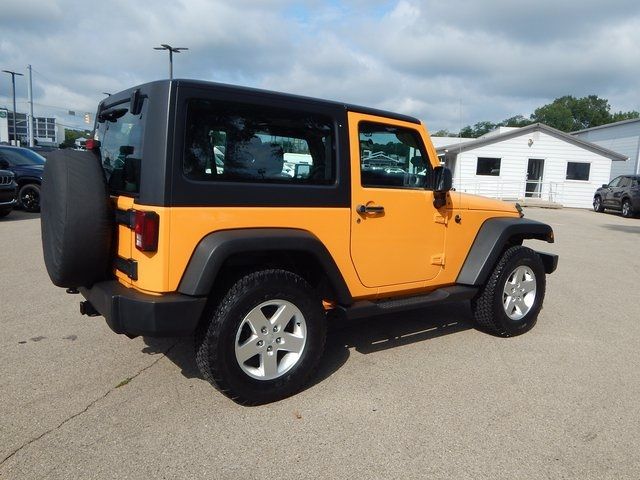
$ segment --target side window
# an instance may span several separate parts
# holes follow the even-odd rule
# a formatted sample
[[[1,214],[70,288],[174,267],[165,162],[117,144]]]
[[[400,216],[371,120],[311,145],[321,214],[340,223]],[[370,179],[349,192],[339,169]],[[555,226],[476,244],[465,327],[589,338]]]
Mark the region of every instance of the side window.
[[[361,179],[362,187],[411,188],[431,189],[432,183],[432,167],[418,132],[411,129],[366,122],[361,122],[359,128]]]
[[[623,177],[617,177],[611,181],[608,186],[611,187],[618,187],[620,182],[622,178]]]
[[[476,175],[495,176],[500,176],[501,158],[478,157],[477,162]]]
[[[618,186],[623,188],[628,187],[630,187],[632,182],[630,177],[622,177]]]
[[[588,181],[590,173],[590,163],[580,162],[567,162],[566,179],[569,180],[573,180]]]
[[[230,181],[234,182],[330,184],[335,182],[335,165],[333,125],[331,119],[302,112],[200,99],[193,99],[188,102],[185,144],[183,160],[183,172],[188,178],[207,181]]]

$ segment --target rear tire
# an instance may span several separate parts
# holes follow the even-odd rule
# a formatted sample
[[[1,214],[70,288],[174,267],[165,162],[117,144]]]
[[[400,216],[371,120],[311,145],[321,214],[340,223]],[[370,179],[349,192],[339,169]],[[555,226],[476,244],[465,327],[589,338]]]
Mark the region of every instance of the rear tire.
[[[634,212],[631,203],[629,199],[624,199],[622,203],[621,212],[623,217],[628,218],[632,217],[634,216]]]
[[[476,323],[483,329],[500,336],[508,337],[522,334],[532,329],[535,324],[544,299],[546,284],[545,271],[540,257],[531,249],[521,246],[515,246],[508,249],[502,256],[488,280],[472,303],[472,309]]]
[[[593,203],[593,207],[594,211],[600,213],[604,212],[605,209],[602,203],[601,197],[597,194],[594,198]]]
[[[321,300],[302,277],[284,270],[265,270],[251,273],[243,277],[232,286],[218,305],[212,305],[195,335],[196,362],[204,378],[220,391],[239,404],[254,405],[275,401],[292,395],[302,388],[316,368],[324,348],[326,333],[326,322]]]

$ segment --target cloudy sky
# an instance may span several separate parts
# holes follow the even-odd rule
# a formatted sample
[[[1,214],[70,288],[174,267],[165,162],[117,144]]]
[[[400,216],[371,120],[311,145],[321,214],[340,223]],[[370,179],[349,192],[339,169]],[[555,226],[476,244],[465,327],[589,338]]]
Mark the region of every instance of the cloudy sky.
[[[83,112],[93,112],[103,92],[114,92],[137,84],[168,77],[168,54],[151,49],[161,43],[189,47],[189,51],[176,56],[173,76],[245,85],[361,104],[411,114],[424,120],[432,131],[444,128],[457,131],[460,127],[483,120],[498,121],[517,114],[529,115],[533,109],[565,94],[579,96],[595,94],[609,99],[614,110],[640,110],[640,2],[636,0],[540,0],[534,1],[506,0],[308,0],[301,3],[287,0],[100,0],[1,0],[0,5],[0,69],[26,73],[26,64],[33,64],[35,115],[55,115],[66,125],[82,125]],[[11,83],[8,74],[0,74],[0,106],[11,108]],[[18,111],[26,111],[26,77],[17,77]],[[66,114],[69,109],[78,112],[76,119]]]

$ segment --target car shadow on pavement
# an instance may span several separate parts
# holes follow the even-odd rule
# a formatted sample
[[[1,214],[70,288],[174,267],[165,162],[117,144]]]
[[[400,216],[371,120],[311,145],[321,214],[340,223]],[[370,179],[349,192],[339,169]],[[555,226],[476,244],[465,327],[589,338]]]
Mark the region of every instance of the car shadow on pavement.
[[[420,342],[426,342],[444,336],[474,328],[472,322],[472,314],[468,302],[458,302],[415,310],[354,320],[350,320],[343,317],[334,317],[329,320],[326,347],[317,372],[305,388],[309,388],[323,381],[332,375],[348,361],[351,348],[362,354],[369,354]],[[195,361],[193,337],[167,339],[163,338],[143,337],[145,345],[143,353],[154,354],[163,353],[180,368],[183,375],[188,378],[202,378]]]
[[[610,224],[603,225],[603,227],[612,230],[627,233],[636,233],[636,234],[640,233],[640,225],[622,225]]]
[[[0,224],[4,223],[8,223],[17,221],[35,219],[40,219],[40,213],[32,213],[21,210],[12,210],[7,216],[0,219]]]

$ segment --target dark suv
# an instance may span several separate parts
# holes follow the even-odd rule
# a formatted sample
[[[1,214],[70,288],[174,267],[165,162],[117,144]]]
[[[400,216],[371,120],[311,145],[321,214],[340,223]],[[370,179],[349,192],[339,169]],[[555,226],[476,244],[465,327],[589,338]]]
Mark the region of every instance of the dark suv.
[[[40,188],[42,180],[42,176],[45,162],[45,158],[30,149],[10,146],[0,146],[0,169],[11,170],[15,175],[18,186],[18,195],[17,197],[18,205],[28,212],[40,212]]]
[[[7,216],[16,204],[15,196],[16,197],[17,186],[15,182],[15,178],[12,172],[5,170],[0,170],[0,218]]]
[[[640,212],[640,175],[624,175],[615,178],[608,184],[604,184],[594,193],[593,207],[596,212],[602,212],[606,209],[620,210],[623,217],[631,217]]]

